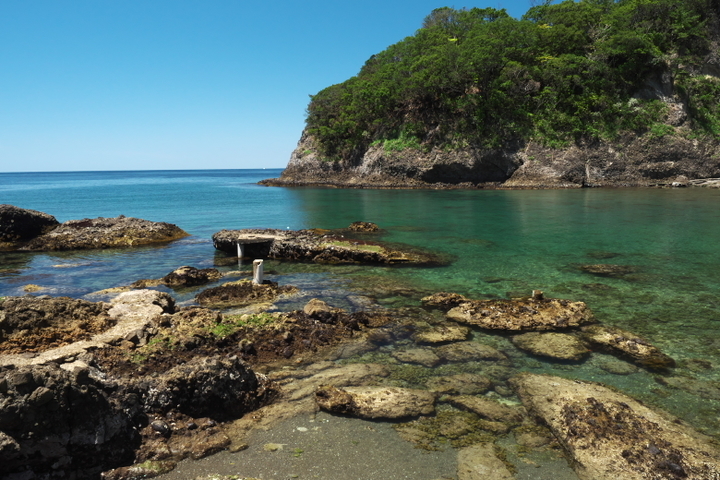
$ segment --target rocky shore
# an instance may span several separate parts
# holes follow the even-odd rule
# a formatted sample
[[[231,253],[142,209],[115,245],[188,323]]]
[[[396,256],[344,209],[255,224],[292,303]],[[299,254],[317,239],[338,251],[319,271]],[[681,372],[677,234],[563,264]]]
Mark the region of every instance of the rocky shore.
[[[53,216],[44,213],[8,205],[0,205],[0,249],[7,250],[34,251],[53,251],[110,248],[125,248],[171,241],[188,236],[186,232],[175,225],[122,216],[115,218],[103,218],[72,220],[60,224]]]
[[[676,132],[660,138],[650,135],[627,135],[615,141],[599,141],[588,144],[574,144],[564,148],[551,148],[532,141],[493,150],[468,147],[450,151],[437,148],[429,151],[409,148],[402,151],[385,151],[381,145],[369,147],[357,162],[330,162],[318,155],[314,138],[304,132],[285,169],[279,178],[265,180],[259,183],[270,186],[326,186],[352,188],[551,188],[675,186],[679,187],[696,186],[717,187],[720,174],[719,144],[715,140],[691,138],[679,127]]]

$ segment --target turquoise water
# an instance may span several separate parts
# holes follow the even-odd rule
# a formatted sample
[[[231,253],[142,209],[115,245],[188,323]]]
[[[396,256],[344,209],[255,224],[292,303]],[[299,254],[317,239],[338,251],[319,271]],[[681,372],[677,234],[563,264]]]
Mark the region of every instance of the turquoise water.
[[[42,254],[0,253],[0,296],[24,294],[23,286],[31,283],[46,288],[39,293],[80,297],[101,289],[128,284],[140,278],[159,278],[180,265],[211,267],[223,256],[214,251],[209,236],[222,228],[341,228],[356,220],[373,221],[385,229],[383,240],[406,243],[442,252],[454,258],[451,266],[435,268],[338,267],[268,262],[276,280],[302,287],[307,296],[329,295],[342,304],[342,296],[357,291],[386,306],[415,306],[422,295],[437,291],[454,291],[475,298],[504,298],[540,289],[550,296],[586,301],[600,320],[641,334],[680,362],[674,373],[663,376],[642,370],[628,375],[613,375],[598,367],[608,356],[597,354],[581,365],[569,365],[513,354],[516,368],[603,381],[669,410],[720,439],[720,242],[720,191],[700,189],[649,189],[506,191],[357,190],[302,188],[272,188],[255,185],[261,179],[278,176],[281,170],[228,170],[224,171],[101,172],[0,174],[0,202],[50,213],[61,221],[88,217],[124,215],[175,223],[192,236],[165,246],[127,250]],[[600,263],[632,266],[635,272],[621,278],[599,277],[582,271],[579,265]],[[478,338],[511,352],[515,349],[504,336],[477,333]],[[701,368],[696,360],[710,361],[710,369]],[[672,377],[680,389],[666,384],[667,377]],[[180,295],[186,302],[193,294]]]

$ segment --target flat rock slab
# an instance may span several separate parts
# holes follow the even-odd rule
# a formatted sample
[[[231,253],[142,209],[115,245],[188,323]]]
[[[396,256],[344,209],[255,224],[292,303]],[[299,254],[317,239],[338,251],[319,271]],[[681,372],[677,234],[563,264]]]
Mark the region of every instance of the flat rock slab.
[[[34,238],[22,246],[19,250],[34,251],[55,251],[130,247],[171,241],[190,235],[175,225],[163,222],[155,222],[129,217],[120,216],[115,218],[106,218],[100,217],[93,219],[71,220],[60,225],[47,233]]]
[[[266,302],[272,302],[282,295],[288,295],[299,291],[296,287],[287,285],[281,286],[274,282],[267,281],[262,284],[256,284],[249,280],[240,280],[235,282],[231,282],[215,287],[210,288],[203,291],[195,297],[198,304],[208,307],[217,308],[223,308],[235,306],[243,306]]]
[[[512,480],[516,477],[509,470],[505,463],[496,456],[494,446],[489,443],[483,443],[459,450],[458,455],[458,480]]]
[[[678,419],[664,412],[652,410],[630,397],[597,384],[542,375],[522,374],[510,380],[526,408],[548,426],[571,458],[576,473],[582,480],[633,480],[642,479],[685,480],[707,480],[720,477],[720,450],[712,444],[710,438],[700,434]]]
[[[651,369],[667,369],[675,366],[675,360],[663,353],[659,349],[640,337],[630,332],[614,327],[602,325],[585,326],[582,330],[583,338],[589,343],[601,348],[607,352],[625,357],[644,367]]]
[[[546,299],[536,300],[529,298],[513,300],[471,300],[460,304],[447,312],[447,318],[456,322],[493,330],[514,331],[540,331],[557,330],[577,327],[594,322],[594,315],[584,302],[573,302],[561,299]]]
[[[444,345],[435,350],[436,354],[442,359],[449,362],[486,361],[506,361],[507,357],[503,353],[488,345],[472,341],[465,341]]]
[[[470,395],[460,395],[447,398],[448,403],[462,410],[473,412],[482,417],[489,420],[511,424],[519,423],[522,419],[522,412],[519,406],[511,406],[503,404],[496,400],[487,397]]]
[[[524,334],[514,336],[511,340],[516,347],[529,352],[535,355],[553,358],[561,360],[579,361],[589,355],[590,351],[583,343],[580,339],[573,335],[553,332],[529,332]]]
[[[492,381],[488,378],[481,375],[468,373],[456,374],[458,375],[440,376],[432,377],[426,382],[426,386],[430,391],[441,394],[468,395],[482,394],[489,390],[492,385]]]
[[[350,387],[338,388],[330,386],[323,386],[318,388],[315,395],[318,406],[322,409],[330,412],[349,415],[367,419],[397,419],[432,414],[434,410],[435,396],[430,392],[423,390],[389,387]]]
[[[450,322],[446,324],[418,329],[412,336],[412,339],[417,343],[432,344],[461,341],[466,340],[470,333],[470,328]]]
[[[241,230],[224,230],[215,233],[212,237],[215,248],[230,254],[238,254],[238,244],[243,245],[244,257],[267,258],[335,264],[357,263],[362,264],[393,264],[438,265],[448,263],[436,255],[410,246],[392,245],[380,242],[348,237],[349,230],[336,231],[322,230],[301,230],[297,231],[273,229],[245,229]]]
[[[392,356],[401,362],[419,364],[428,367],[428,368],[433,367],[442,361],[430,348],[417,348],[415,349],[411,349],[393,352]]]

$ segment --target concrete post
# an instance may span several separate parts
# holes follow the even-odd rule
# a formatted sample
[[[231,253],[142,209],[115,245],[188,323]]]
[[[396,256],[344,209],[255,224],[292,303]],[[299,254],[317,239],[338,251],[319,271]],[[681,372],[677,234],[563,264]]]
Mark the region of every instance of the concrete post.
[[[239,242],[237,242],[237,255],[238,259],[242,259],[240,258],[244,257],[244,245]]]
[[[253,283],[258,285],[263,283],[264,279],[263,264],[263,259],[257,259],[253,261]]]

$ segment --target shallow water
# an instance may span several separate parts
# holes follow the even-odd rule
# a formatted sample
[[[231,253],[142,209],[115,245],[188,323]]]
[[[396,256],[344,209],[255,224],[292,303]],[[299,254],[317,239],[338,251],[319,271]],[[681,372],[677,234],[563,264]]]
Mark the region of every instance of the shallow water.
[[[388,307],[417,306],[422,295],[438,291],[453,291],[474,298],[505,298],[539,289],[549,296],[585,301],[601,321],[640,334],[680,362],[670,377],[682,380],[682,389],[667,384],[665,376],[639,369],[621,376],[600,368],[613,358],[597,353],[578,365],[530,357],[518,351],[505,336],[476,332],[475,339],[502,349],[514,360],[514,371],[526,370],[605,382],[685,419],[699,429],[720,439],[720,190],[695,189],[652,190],[648,189],[509,191],[362,190],[302,188],[271,188],[255,185],[259,179],[279,176],[280,170],[229,170],[225,171],[57,173],[0,174],[0,202],[51,213],[61,221],[86,217],[126,215],[178,224],[192,236],[164,246],[121,250],[42,254],[0,253],[0,296],[24,294],[25,284],[42,286],[40,293],[81,297],[101,289],[128,284],[140,278],[159,278],[183,264],[209,268],[225,256],[214,251],[209,236],[222,228],[342,228],[357,220],[372,221],[383,227],[382,240],[405,243],[441,252],[454,258],[452,265],[437,268],[325,266],[268,261],[265,267],[273,280],[302,287],[302,296],[276,305],[278,309],[297,308],[310,298],[319,296],[342,308],[359,309],[368,299]],[[617,278],[592,275],[578,268],[587,263],[631,266],[634,272]],[[390,361],[391,350],[405,345],[395,345],[351,361]],[[193,290],[176,294],[180,302],[192,302]],[[417,385],[429,373],[418,372]],[[412,375],[402,381],[413,386]]]

